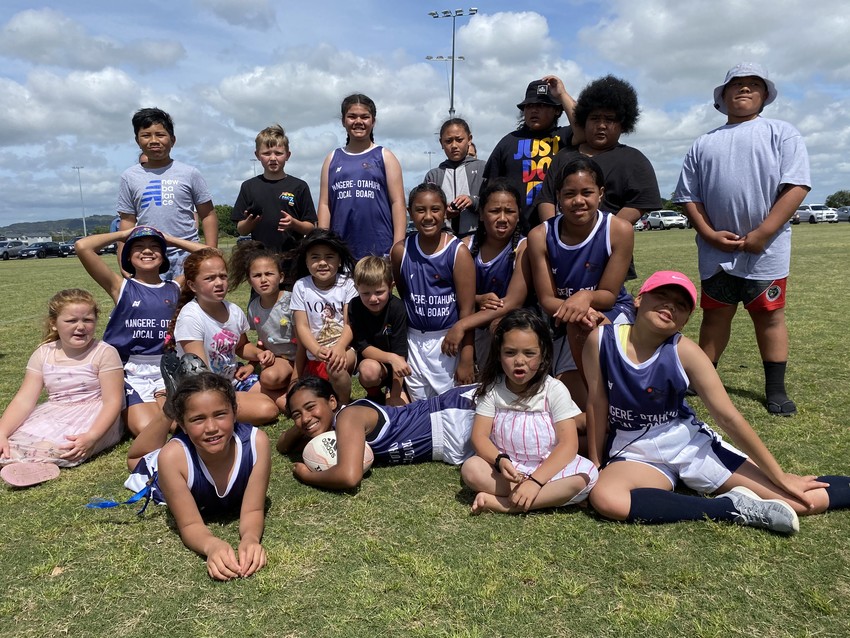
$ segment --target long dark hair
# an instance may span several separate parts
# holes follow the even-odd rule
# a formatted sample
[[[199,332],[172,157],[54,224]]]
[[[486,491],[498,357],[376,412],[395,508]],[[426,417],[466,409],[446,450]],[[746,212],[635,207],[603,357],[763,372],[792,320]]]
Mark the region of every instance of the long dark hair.
[[[526,308],[520,308],[511,311],[502,318],[494,333],[486,362],[480,372],[479,379],[480,385],[475,394],[476,399],[483,397],[504,375],[501,365],[501,349],[504,339],[504,335],[512,329],[531,330],[537,335],[540,349],[540,362],[537,370],[524,389],[518,396],[525,398],[533,396],[540,390],[551,368],[553,352],[552,337],[547,324],[534,309]]]
[[[286,394],[286,415],[291,416],[289,408],[292,399],[297,392],[301,390],[307,390],[314,394],[316,397],[328,400],[332,397],[339,400],[330,382],[319,377],[313,376],[300,377],[291,387]]]
[[[523,206],[521,202],[521,197],[518,190],[504,178],[500,177],[489,181],[479,195],[479,217],[484,213],[488,199],[495,193],[506,193],[516,200],[518,213],[518,221],[511,240],[513,254],[515,255],[519,242],[526,232],[526,222],[522,214]],[[478,254],[487,237],[485,225],[480,221],[470,245],[470,251],[473,257]]]

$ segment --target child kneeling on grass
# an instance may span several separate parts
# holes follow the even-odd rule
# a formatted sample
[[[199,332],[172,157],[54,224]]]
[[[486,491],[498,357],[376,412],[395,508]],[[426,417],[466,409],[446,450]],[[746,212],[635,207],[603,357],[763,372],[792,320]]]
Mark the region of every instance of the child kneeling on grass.
[[[664,271],[655,273],[643,285],[635,301],[636,313],[635,323],[599,326],[587,341],[583,354],[589,392],[587,424],[590,459],[602,468],[590,498],[591,505],[605,518],[630,522],[661,523],[704,519],[729,521],[789,534],[799,531],[798,517],[850,506],[850,478],[843,476],[801,476],[785,473],[746,420],[732,404],[709,358],[694,342],[680,334],[696,304],[696,288],[683,273]],[[698,418],[684,399],[690,381],[716,422],[753,460],[728,444]],[[711,499],[672,492],[680,480],[693,491],[719,496]]]
[[[219,580],[248,577],[266,565],[266,553],[260,542],[263,534],[266,496],[270,475],[270,447],[267,435],[256,427],[236,421],[236,393],[229,380],[212,372],[203,372],[184,378],[166,404],[166,413],[178,423],[179,431],[167,443],[168,427],[155,422],[141,432],[128,451],[128,466],[132,473],[125,486],[136,490],[152,480],[152,500],[167,504],[175,520],[184,546],[205,557],[210,577]],[[203,516],[228,514],[239,511],[240,542],[236,553],[228,542],[214,536],[204,522]]]

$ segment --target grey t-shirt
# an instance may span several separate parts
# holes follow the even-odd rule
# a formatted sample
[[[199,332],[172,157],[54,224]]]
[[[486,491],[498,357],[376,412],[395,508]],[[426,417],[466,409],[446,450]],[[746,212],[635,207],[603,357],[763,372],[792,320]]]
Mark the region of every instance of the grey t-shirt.
[[[714,230],[727,230],[742,236],[759,226],[769,213],[784,185],[811,186],[808,154],[801,134],[791,125],[783,121],[758,117],[747,122],[725,125],[699,137],[686,156],[673,201],[680,203],[702,203]],[[706,280],[721,270],[744,279],[769,280],[787,277],[790,265],[790,226],[787,222],[767,244],[763,253],[755,254],[739,251],[728,253],[711,246],[697,236],[700,279]]]
[[[151,226],[165,233],[187,240],[198,240],[198,232],[194,214],[197,205],[211,201],[212,197],[205,181],[197,169],[178,161],[174,161],[165,168],[147,168],[138,164],[132,166],[122,173],[117,206],[117,212],[135,215],[137,224]]]

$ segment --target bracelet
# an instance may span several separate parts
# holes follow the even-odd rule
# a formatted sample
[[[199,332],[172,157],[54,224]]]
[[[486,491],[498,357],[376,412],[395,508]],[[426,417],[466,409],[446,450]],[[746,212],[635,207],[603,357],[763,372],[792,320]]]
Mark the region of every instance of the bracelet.
[[[505,453],[501,453],[496,456],[494,461],[493,466],[496,472],[500,472],[500,463],[502,459],[506,459],[511,461],[511,457]]]
[[[538,480],[531,474],[526,474],[526,478],[531,480],[541,488],[543,488],[544,486],[545,485]]]

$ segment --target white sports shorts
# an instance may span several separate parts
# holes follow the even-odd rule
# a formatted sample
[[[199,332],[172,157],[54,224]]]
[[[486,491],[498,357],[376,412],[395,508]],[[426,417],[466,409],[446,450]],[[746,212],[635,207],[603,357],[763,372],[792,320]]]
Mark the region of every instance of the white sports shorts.
[[[626,460],[645,463],[665,475],[674,489],[679,480],[696,492],[710,494],[722,486],[748,457],[731,445],[723,441],[720,436],[704,423],[679,420],[645,430],[626,431],[617,430],[609,444],[608,452],[611,462]]]

